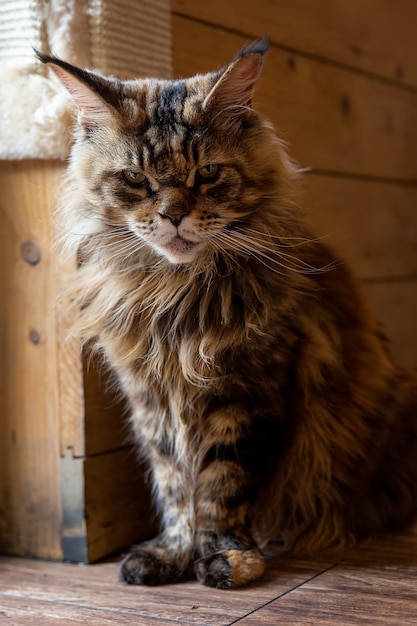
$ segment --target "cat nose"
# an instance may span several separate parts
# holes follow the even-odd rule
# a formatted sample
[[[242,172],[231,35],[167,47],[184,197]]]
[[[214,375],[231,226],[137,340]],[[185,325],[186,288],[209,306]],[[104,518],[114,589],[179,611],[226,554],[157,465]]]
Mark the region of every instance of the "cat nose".
[[[190,210],[183,205],[179,205],[169,204],[162,207],[158,212],[161,217],[169,219],[173,225],[177,227],[181,222],[184,217],[189,214]]]

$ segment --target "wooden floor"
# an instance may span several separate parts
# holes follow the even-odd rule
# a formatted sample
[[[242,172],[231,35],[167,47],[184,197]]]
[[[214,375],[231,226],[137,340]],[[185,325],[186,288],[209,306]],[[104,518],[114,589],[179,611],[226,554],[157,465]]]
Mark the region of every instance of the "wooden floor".
[[[194,582],[155,588],[132,587],[117,582],[117,562],[83,566],[5,557],[0,557],[0,625],[11,626],[24,625],[49,626],[53,624],[68,625],[77,624],[105,626],[111,624],[122,626],[132,624],[162,626],[189,624],[203,626],[224,626],[234,624],[241,626],[373,625],[394,626],[417,625],[417,525],[405,532],[359,546],[335,558],[312,561],[283,559],[273,561],[262,581],[248,588],[235,591],[223,591],[205,588]]]

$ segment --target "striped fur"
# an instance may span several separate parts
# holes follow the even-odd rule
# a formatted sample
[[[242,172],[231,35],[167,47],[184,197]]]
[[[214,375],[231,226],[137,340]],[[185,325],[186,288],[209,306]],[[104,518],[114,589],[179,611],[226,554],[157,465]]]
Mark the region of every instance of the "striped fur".
[[[417,378],[394,364],[385,339],[349,269],[306,230],[296,200],[298,174],[270,125],[251,106],[267,43],[259,39],[222,70],[177,81],[143,80],[119,82],[41,54],[73,95],[79,114],[69,172],[69,191],[62,208],[62,248],[78,255],[80,266],[68,288],[68,300],[78,312],[74,331],[105,355],[130,403],[132,429],[151,468],[155,498],[161,514],[161,534],[153,540],[133,548],[122,564],[120,577],[128,583],[160,584],[196,576],[204,584],[227,588],[240,586],[259,577],[265,569],[264,555],[272,546],[301,555],[340,545],[407,521],[415,511],[417,483]]]

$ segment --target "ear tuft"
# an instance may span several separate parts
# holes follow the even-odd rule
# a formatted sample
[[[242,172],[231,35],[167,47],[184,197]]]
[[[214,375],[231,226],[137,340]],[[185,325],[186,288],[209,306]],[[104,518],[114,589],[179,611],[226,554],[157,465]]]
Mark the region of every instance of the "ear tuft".
[[[101,94],[106,91],[106,79],[86,70],[83,70],[64,61],[55,56],[41,52],[34,48],[34,52],[42,63],[49,64],[73,98],[77,106],[79,115],[79,120],[81,124],[88,127],[93,126],[100,126],[108,124],[114,119],[114,109]]]
[[[259,38],[255,40],[246,46],[240,51],[236,57],[238,59],[249,54],[259,54],[263,57],[269,49],[270,42],[268,38],[264,37],[263,38]]]
[[[203,106],[205,110],[212,108],[219,112],[227,112],[233,116],[239,116],[243,115],[252,108],[252,99],[259,78],[262,70],[263,58],[269,46],[269,42],[266,38],[262,38],[255,41],[243,49],[232,62],[221,71],[218,79],[205,99]]]

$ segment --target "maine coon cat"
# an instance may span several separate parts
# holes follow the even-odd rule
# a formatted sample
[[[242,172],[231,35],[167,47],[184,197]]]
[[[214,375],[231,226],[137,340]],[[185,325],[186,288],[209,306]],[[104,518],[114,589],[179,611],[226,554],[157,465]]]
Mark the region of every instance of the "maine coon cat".
[[[131,584],[159,584],[195,577],[206,585],[232,589],[260,577],[265,567],[264,553],[272,544],[295,554],[312,553],[382,531],[411,518],[417,504],[417,378],[394,364],[382,333],[348,268],[305,228],[294,195],[298,174],[269,123],[251,106],[268,43],[258,39],[223,69],[183,80],[137,80],[124,82],[75,67],[55,57],[37,53],[41,61],[50,65],[72,95],[79,110],[69,172],[70,188],[63,210],[64,246],[78,254],[79,268],[68,288],[69,299],[79,312],[75,330],[106,357],[130,403],[132,429],[151,470],[155,500],[161,515],[161,533],[154,539],[133,547],[121,566],[121,578]]]

